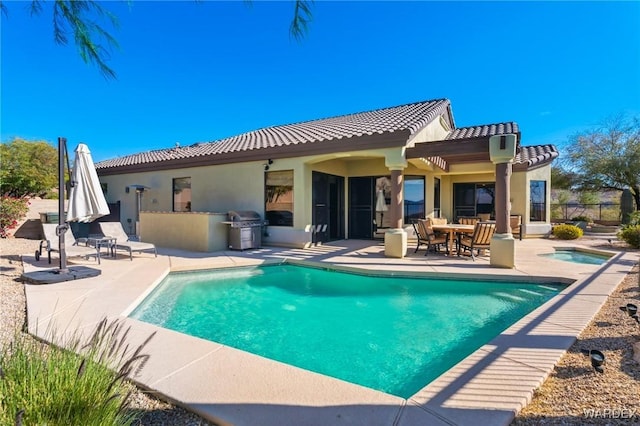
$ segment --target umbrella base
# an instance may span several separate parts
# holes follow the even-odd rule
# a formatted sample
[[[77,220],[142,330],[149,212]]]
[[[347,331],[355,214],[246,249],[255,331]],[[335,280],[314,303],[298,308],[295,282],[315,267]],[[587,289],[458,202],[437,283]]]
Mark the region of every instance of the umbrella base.
[[[70,281],[87,278],[95,277],[101,274],[100,270],[83,266],[73,266],[75,267],[70,267],[65,270],[57,269],[41,270],[21,274],[21,279],[32,284],[49,284]]]

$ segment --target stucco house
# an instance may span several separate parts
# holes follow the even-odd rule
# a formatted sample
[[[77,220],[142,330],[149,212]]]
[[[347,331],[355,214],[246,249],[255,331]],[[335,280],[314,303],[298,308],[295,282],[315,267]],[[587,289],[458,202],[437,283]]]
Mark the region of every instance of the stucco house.
[[[449,99],[437,99],[346,115],[260,129],[220,140],[145,152],[99,162],[96,167],[108,201],[120,202],[121,220],[126,229],[157,245],[203,251],[227,249],[227,213],[232,210],[253,210],[269,221],[262,241],[266,244],[305,248],[312,242],[314,225],[326,224],[323,239],[328,240],[377,238],[385,229],[408,225],[413,217],[439,216],[454,221],[460,216],[495,215],[496,165],[489,160],[489,137],[497,135],[515,134],[517,143],[510,182],[510,213],[522,215],[524,237],[543,235],[550,231],[550,166],[559,153],[553,145],[522,146],[520,130],[514,121],[457,128]]]

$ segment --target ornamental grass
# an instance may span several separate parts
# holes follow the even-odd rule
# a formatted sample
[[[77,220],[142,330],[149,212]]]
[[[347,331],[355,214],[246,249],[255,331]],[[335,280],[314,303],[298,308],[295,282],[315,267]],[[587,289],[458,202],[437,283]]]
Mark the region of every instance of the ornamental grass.
[[[154,334],[150,335],[141,345],[131,348],[127,342],[128,329],[124,329],[120,320],[108,322],[105,318],[98,325],[92,334],[85,340],[77,332],[62,346],[45,345],[28,336],[20,335],[0,352],[0,425],[132,425],[136,419],[136,412],[127,409],[132,387],[128,380],[139,374],[150,356],[141,352]],[[51,333],[54,342],[55,333]]]

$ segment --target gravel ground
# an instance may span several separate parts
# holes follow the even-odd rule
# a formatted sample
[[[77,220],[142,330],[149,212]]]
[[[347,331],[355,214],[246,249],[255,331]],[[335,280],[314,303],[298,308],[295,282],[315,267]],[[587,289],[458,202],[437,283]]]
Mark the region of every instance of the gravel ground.
[[[640,342],[640,326],[618,308],[629,303],[640,304],[639,272],[637,265],[612,295],[594,319],[581,334],[576,342],[565,355],[548,378],[537,391],[531,403],[520,412],[513,422],[513,426],[532,425],[599,425],[640,424],[640,366],[633,358],[633,344]],[[0,239],[0,348],[12,340],[17,332],[21,331],[25,321],[25,298],[23,285],[18,279],[23,270],[19,254],[35,252],[39,241],[18,238]],[[140,390],[135,390],[130,408],[141,411],[140,425],[213,425],[208,422],[180,408],[154,398]],[[604,352],[606,359],[603,373],[597,373],[591,368],[588,359],[579,350],[597,348]],[[603,240],[584,238],[579,243],[598,247]],[[619,242],[614,248],[624,249]],[[608,244],[602,248],[611,249]]]
[[[575,343],[563,357],[541,387],[537,390],[531,403],[523,409],[513,421],[511,426],[556,425],[640,425],[640,325],[619,308],[629,303],[640,305],[640,281],[638,264],[632,271],[612,294],[593,320],[582,332]],[[606,360],[603,373],[598,373],[591,367],[589,358],[581,353],[581,349],[598,349],[605,354]],[[600,243],[596,240],[589,241],[585,239],[582,243],[597,247]],[[638,348],[635,361],[633,346],[637,344]],[[602,248],[611,249],[607,242]],[[619,242],[615,246],[623,244]]]

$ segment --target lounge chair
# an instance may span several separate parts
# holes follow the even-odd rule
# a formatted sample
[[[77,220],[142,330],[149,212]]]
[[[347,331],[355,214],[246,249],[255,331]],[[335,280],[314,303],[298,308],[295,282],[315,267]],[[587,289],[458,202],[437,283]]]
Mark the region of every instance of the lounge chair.
[[[459,235],[458,242],[458,257],[462,251],[469,250],[472,258],[475,262],[474,250],[477,250],[477,254],[480,255],[481,250],[489,249],[491,240],[495,231],[495,222],[477,222],[475,225],[473,234],[469,236],[463,235]]]
[[[429,251],[433,248],[434,252],[437,252],[444,245],[446,253],[449,254],[449,243],[448,234],[438,235],[434,233],[432,226],[431,219],[419,219],[414,224],[414,228],[418,237],[418,246],[415,251],[416,253],[420,245],[428,245],[424,255],[427,256]]]
[[[52,263],[51,256],[51,252],[59,252],[58,242],[59,238],[56,232],[57,224],[53,224],[43,223],[42,226],[44,235],[44,239],[40,243],[39,248],[35,253],[36,260],[39,260],[44,250],[47,250],[48,264]],[[100,256],[99,247],[79,246],[70,228],[65,233],[65,253],[67,257],[78,257],[83,256],[87,258],[90,256],[95,256],[99,265],[100,263]]]
[[[124,230],[120,222],[99,222],[99,224],[101,231],[104,236],[116,239],[115,248],[117,253],[117,249],[123,249],[128,250],[130,256],[130,260],[132,260],[132,255],[133,251],[141,253],[144,251],[152,251],[157,258],[157,251],[154,244],[150,243],[135,241],[130,241],[129,237]]]

